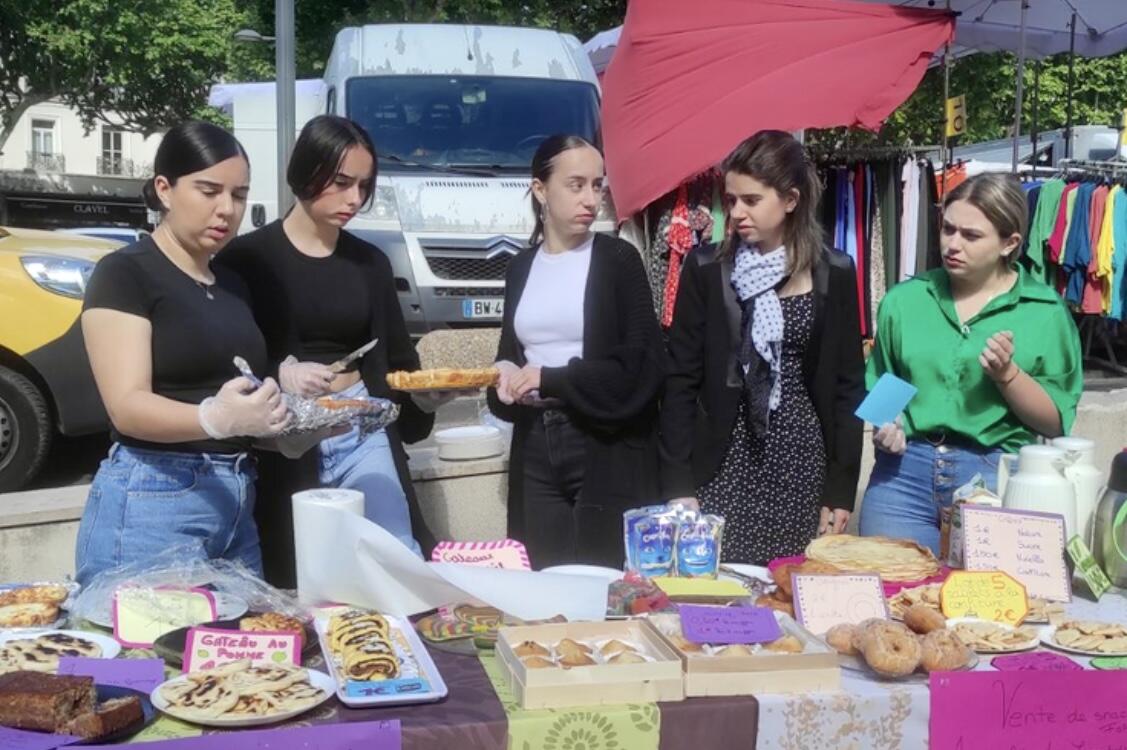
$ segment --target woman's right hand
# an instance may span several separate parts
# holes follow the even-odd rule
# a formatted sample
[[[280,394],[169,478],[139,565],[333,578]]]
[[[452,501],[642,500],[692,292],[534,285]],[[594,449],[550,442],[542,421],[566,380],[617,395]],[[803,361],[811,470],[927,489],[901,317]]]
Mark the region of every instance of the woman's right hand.
[[[511,361],[501,360],[494,363],[500,374],[498,384],[496,387],[498,398],[503,404],[511,405],[515,402],[515,397],[511,391],[511,380],[516,374],[520,372],[520,368]]]
[[[906,450],[907,445],[906,436],[902,426],[902,419],[898,416],[895,421],[882,426],[873,432],[873,444],[877,450],[894,455],[902,455]]]
[[[313,398],[324,395],[329,392],[331,384],[335,377],[335,373],[326,365],[314,362],[299,362],[291,355],[281,362],[279,369],[279,379],[281,387],[284,392],[308,398]]]
[[[257,390],[246,377],[237,377],[225,383],[216,395],[205,399],[198,407],[199,424],[211,438],[218,440],[239,436],[264,438],[277,436],[287,428],[292,418],[277,382],[268,377]]]

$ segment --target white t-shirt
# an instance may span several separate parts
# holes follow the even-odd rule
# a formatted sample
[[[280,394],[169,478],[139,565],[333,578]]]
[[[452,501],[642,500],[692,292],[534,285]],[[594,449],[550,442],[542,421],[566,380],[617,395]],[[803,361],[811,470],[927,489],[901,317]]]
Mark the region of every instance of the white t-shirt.
[[[527,363],[548,368],[566,365],[572,358],[583,357],[584,301],[593,241],[593,234],[583,245],[567,251],[553,254],[545,252],[542,245],[537,250],[514,319],[514,327],[517,338],[523,346]]]

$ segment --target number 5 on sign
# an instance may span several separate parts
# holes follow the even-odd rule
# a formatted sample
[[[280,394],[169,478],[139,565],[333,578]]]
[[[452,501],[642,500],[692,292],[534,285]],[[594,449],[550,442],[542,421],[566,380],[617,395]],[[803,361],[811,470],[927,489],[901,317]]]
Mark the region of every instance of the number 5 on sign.
[[[1016,626],[1022,622],[1028,613],[1028,599],[1025,587],[1006,573],[995,571],[957,571],[950,574],[940,589],[941,612],[948,618],[963,617],[975,617]]]

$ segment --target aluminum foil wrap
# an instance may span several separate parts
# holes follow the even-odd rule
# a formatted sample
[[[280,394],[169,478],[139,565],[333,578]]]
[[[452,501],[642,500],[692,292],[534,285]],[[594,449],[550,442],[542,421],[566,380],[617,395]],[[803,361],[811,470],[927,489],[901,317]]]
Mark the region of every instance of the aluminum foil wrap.
[[[361,399],[350,398],[342,399],[351,403],[347,406],[330,408],[322,403],[334,400],[332,396],[316,398],[306,398],[285,393],[283,397],[293,417],[290,425],[283,434],[290,435],[304,433],[351,423],[359,426],[362,432],[372,432],[380,430],[393,423],[399,415],[399,405],[388,399],[369,397]],[[354,404],[350,402],[363,402]]]

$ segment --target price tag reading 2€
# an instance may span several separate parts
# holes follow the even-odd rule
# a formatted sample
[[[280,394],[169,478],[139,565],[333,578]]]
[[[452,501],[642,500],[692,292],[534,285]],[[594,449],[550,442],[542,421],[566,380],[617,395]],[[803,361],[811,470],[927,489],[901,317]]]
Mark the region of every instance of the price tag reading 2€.
[[[957,571],[951,573],[941,587],[940,598],[942,612],[947,618],[964,617],[974,617],[1016,626],[1022,622],[1028,613],[1028,599],[1025,587],[1008,574],[997,571]]]

